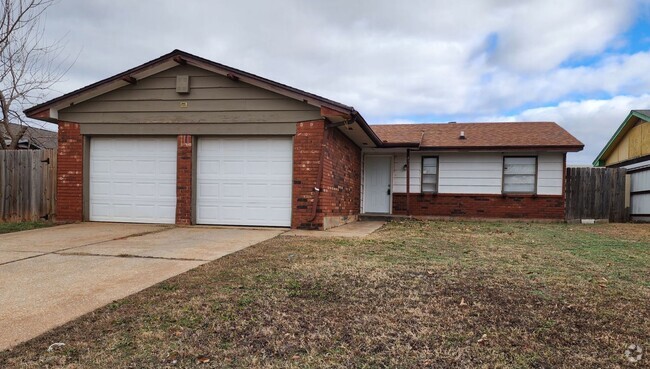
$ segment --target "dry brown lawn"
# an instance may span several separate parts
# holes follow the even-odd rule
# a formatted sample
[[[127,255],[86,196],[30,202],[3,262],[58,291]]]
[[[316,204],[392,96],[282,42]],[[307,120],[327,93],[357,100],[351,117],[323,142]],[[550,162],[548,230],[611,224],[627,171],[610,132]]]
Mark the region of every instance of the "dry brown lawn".
[[[203,266],[107,306],[0,355],[0,367],[49,368],[186,368],[190,367],[245,368],[650,368],[650,225],[581,225],[480,222],[429,222],[407,221],[390,223],[366,240],[301,238],[281,236]],[[623,353],[630,344],[640,345],[647,353],[638,363],[630,363]],[[50,352],[45,351],[54,342],[66,343]]]

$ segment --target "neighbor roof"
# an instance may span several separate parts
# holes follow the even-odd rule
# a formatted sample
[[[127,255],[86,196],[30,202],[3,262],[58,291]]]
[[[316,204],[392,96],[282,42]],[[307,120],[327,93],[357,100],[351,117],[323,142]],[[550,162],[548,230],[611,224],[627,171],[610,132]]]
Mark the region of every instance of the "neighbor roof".
[[[52,149],[57,147],[57,132],[29,126],[20,141],[20,147],[31,148],[27,146],[32,146],[44,149]],[[10,123],[9,126],[12,132],[15,133],[21,129],[21,125]],[[9,139],[8,135],[5,140]]]
[[[386,146],[410,146],[414,147],[456,150],[463,149],[491,150],[500,149],[560,149],[570,151],[580,151],[585,145],[557,124],[553,122],[506,122],[504,123],[456,123],[372,125],[371,127],[377,134]],[[461,132],[464,133],[464,139],[460,138]]]
[[[605,159],[617,145],[620,141],[639,119],[645,121],[650,122],[650,110],[632,110],[621,124],[605,146],[597,156],[593,163],[594,166],[605,166]]]

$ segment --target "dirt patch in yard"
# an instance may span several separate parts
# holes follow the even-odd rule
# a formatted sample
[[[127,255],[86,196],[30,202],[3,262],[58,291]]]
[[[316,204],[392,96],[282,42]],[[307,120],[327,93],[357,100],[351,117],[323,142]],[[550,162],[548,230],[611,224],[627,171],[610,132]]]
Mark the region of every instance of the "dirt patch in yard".
[[[642,367],[649,364],[650,357],[631,365],[623,352],[632,343],[650,350],[650,244],[648,240],[617,236],[607,225],[586,226],[580,225],[469,222],[392,222],[366,240],[278,237],[206,265],[110,305],[0,355],[0,367],[51,368],[101,367],[128,368],[190,367],[241,368],[344,368],[557,367],[564,368]],[[649,232],[649,225],[628,225],[632,233]],[[47,353],[48,346],[56,341],[66,344]]]

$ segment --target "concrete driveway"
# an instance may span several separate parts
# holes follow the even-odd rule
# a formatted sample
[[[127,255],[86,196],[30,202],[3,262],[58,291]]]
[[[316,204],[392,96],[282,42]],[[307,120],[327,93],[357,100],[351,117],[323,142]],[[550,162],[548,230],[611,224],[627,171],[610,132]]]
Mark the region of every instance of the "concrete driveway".
[[[279,235],[283,229],[252,229],[205,227],[179,227],[156,225],[100,223],[81,223],[29,231],[0,235],[0,350],[4,350],[47,331],[115,300],[125,297],[171,277],[228,254]]]

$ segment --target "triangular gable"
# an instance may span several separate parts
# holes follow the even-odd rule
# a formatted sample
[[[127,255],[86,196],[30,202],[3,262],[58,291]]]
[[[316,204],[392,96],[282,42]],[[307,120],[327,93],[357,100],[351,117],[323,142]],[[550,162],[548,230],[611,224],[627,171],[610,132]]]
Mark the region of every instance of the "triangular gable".
[[[240,81],[322,109],[321,116],[336,124],[343,122],[347,125],[358,124],[364,134],[377,146],[381,145],[381,141],[371,129],[361,115],[353,107],[313,94],[234,68],[199,57],[180,50],[175,50],[170,53],[131,69],[33,107],[25,110],[24,113],[31,118],[57,123],[59,110],[91,99],[123,87],[180,65],[191,65],[226,77],[236,81]]]
[[[597,167],[601,166],[605,166],[605,159],[615,150],[617,146],[629,131],[636,125],[639,120],[647,121],[650,122],[650,115],[646,111],[632,110],[621,124],[605,146],[598,155],[592,164]]]

